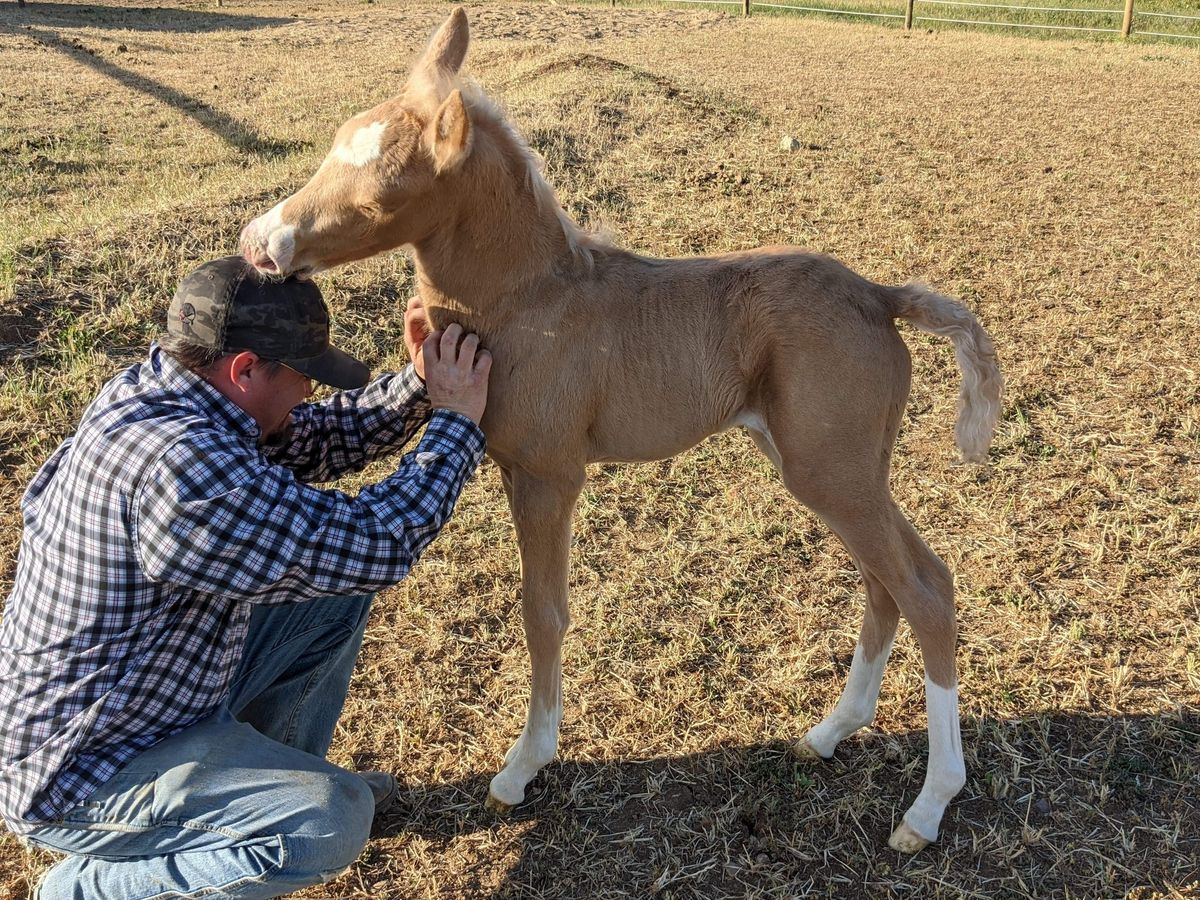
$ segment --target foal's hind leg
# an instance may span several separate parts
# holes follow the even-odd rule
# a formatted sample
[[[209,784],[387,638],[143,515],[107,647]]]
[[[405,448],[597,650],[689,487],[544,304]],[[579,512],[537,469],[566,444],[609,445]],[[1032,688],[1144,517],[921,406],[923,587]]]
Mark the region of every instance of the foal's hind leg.
[[[899,614],[896,604],[883,585],[855,558],[855,564],[864,580],[867,597],[864,619],[845,688],[833,711],[807,734],[794,748],[797,755],[827,759],[832,757],[837,746],[842,740],[873,721],[885,667],[891,650]],[[782,475],[783,461],[778,448],[762,420],[756,417],[746,425],[754,442]]]
[[[846,690],[834,711],[804,738],[799,751],[827,757],[842,738],[871,720],[898,610],[909,622],[920,644],[925,664],[929,743],[928,767],[922,791],[888,841],[894,849],[914,853],[936,839],[944,809],[965,783],[965,766],[961,747],[954,648],[956,635],[952,579],[946,566],[925,544],[893,503],[886,484],[887,470],[876,453],[862,452],[851,428],[842,442],[831,442],[826,432],[822,446],[805,440],[803,430],[789,411],[781,410],[766,422],[787,489],[821,516],[843,540],[867,582],[868,610]],[[829,452],[830,443],[838,445],[837,453]]]
[[[831,758],[839,742],[874,720],[883,675],[891,649],[899,614],[896,604],[883,585],[859,564],[858,568],[865,584],[867,597],[864,619],[844,690],[833,711],[807,733],[794,749],[798,755]]]
[[[889,502],[890,511],[881,530],[870,528],[848,540],[851,547],[869,546],[871,551],[861,550],[866,567],[886,586],[918,639],[924,660],[929,752],[926,777],[921,791],[888,842],[893,849],[914,853],[938,838],[939,826],[947,805],[965,784],[965,766],[961,744],[955,652],[956,632],[952,576],[942,561],[931,551],[897,508]]]
[[[817,511],[828,519],[863,568],[864,572],[889,594],[914,631],[924,658],[929,751],[925,781],[920,794],[888,841],[893,849],[914,853],[938,838],[939,824],[950,800],[960,791],[965,781],[965,766],[961,748],[956,671],[954,653],[956,634],[952,579],[947,568],[913,530],[888,496],[872,508],[855,503],[833,504]],[[857,685],[853,666],[847,691],[854,705],[856,691],[876,697],[886,654],[881,650],[870,665],[865,662]],[[818,741],[827,736],[821,723],[806,740],[819,751]],[[830,731],[853,724],[853,718],[839,719],[836,708]],[[864,633],[873,627],[864,623]]]
[[[506,812],[524,800],[526,787],[540,769],[555,757],[562,712],[561,683],[561,645],[569,623],[567,596],[572,511],[585,477],[582,469],[555,480],[537,479],[519,470],[502,471],[514,519],[521,559],[523,619],[531,665],[531,688],[528,716],[522,733],[505,757],[504,767],[491,781],[487,806],[495,812]]]

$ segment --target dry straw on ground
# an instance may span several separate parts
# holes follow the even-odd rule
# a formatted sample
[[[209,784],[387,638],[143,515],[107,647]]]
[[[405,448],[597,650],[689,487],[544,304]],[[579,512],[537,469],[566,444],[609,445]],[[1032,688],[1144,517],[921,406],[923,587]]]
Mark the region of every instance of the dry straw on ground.
[[[958,575],[967,788],[948,811],[941,843],[909,859],[886,850],[885,836],[921,783],[925,738],[918,655],[902,628],[874,727],[846,743],[826,766],[797,763],[787,746],[832,705],[846,672],[863,603],[847,554],[787,493],[743,436],[728,433],[669,463],[596,469],[578,510],[562,753],[511,820],[484,813],[486,783],[521,724],[527,677],[518,611],[515,548],[495,471],[487,467],[464,495],[457,517],[408,582],[380,596],[333,754],[338,762],[397,771],[405,796],[353,871],[304,897],[1195,896],[1200,875],[1200,481],[1196,346],[1200,343],[1200,56],[1194,50],[1050,42],[968,33],[910,35],[855,25],[679,12],[490,3],[470,9],[476,41],[468,66],[540,152],[568,210],[644,253],[675,256],[786,241],[828,251],[878,281],[920,278],[967,300],[994,335],[1009,382],[1004,417],[988,470],[955,467],[951,427],[957,376],[949,346],[906,331],[915,360],[914,389],[893,475],[898,500]],[[232,249],[240,224],[304,181],[340,120],[392,93],[445,4],[286,2],[169,8],[48,4],[5,9],[0,39],[0,588],[12,581],[22,488],[106,377],[141,354],[178,276],[201,260]],[[378,366],[402,365],[400,305],[411,289],[411,267],[399,253],[324,276],[343,341]],[[0,893],[22,898],[48,859],[0,839]]]

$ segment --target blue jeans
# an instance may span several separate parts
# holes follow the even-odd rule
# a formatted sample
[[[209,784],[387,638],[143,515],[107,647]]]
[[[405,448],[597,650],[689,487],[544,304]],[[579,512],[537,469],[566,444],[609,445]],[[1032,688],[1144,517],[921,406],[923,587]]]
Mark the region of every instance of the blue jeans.
[[[128,763],[84,804],[26,836],[31,843],[70,855],[47,872],[37,896],[42,900],[137,900],[202,897],[272,898],[328,880],[356,861],[367,840],[375,808],[370,788],[359,776],[325,761],[363,636],[372,596],[332,598],[259,608],[253,612],[246,648],[225,709],[147,749]]]

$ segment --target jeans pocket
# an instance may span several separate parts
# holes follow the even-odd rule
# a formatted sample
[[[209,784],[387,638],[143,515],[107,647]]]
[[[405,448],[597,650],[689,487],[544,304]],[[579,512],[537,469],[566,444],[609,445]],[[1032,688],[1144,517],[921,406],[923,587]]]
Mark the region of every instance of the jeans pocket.
[[[65,813],[58,823],[66,826],[79,826],[105,828],[115,830],[136,830],[154,825],[155,789],[160,773],[143,771],[121,771],[108,780],[87,800]]]

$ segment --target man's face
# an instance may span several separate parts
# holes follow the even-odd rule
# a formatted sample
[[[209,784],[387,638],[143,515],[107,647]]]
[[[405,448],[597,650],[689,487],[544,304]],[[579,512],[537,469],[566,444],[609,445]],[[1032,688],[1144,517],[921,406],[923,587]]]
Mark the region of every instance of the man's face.
[[[268,373],[266,363],[259,363],[263,368],[260,374],[264,375],[255,391],[255,409],[249,410],[258,423],[262,432],[260,441],[265,443],[284,437],[290,424],[290,412],[313,394],[313,383],[311,379],[285,366],[280,366],[273,372]]]
[[[312,379],[284,365],[276,365],[261,359],[251,351],[238,351],[222,358],[201,375],[224,396],[252,417],[260,428],[260,443],[275,442],[285,438],[290,425],[290,412],[313,393]]]

